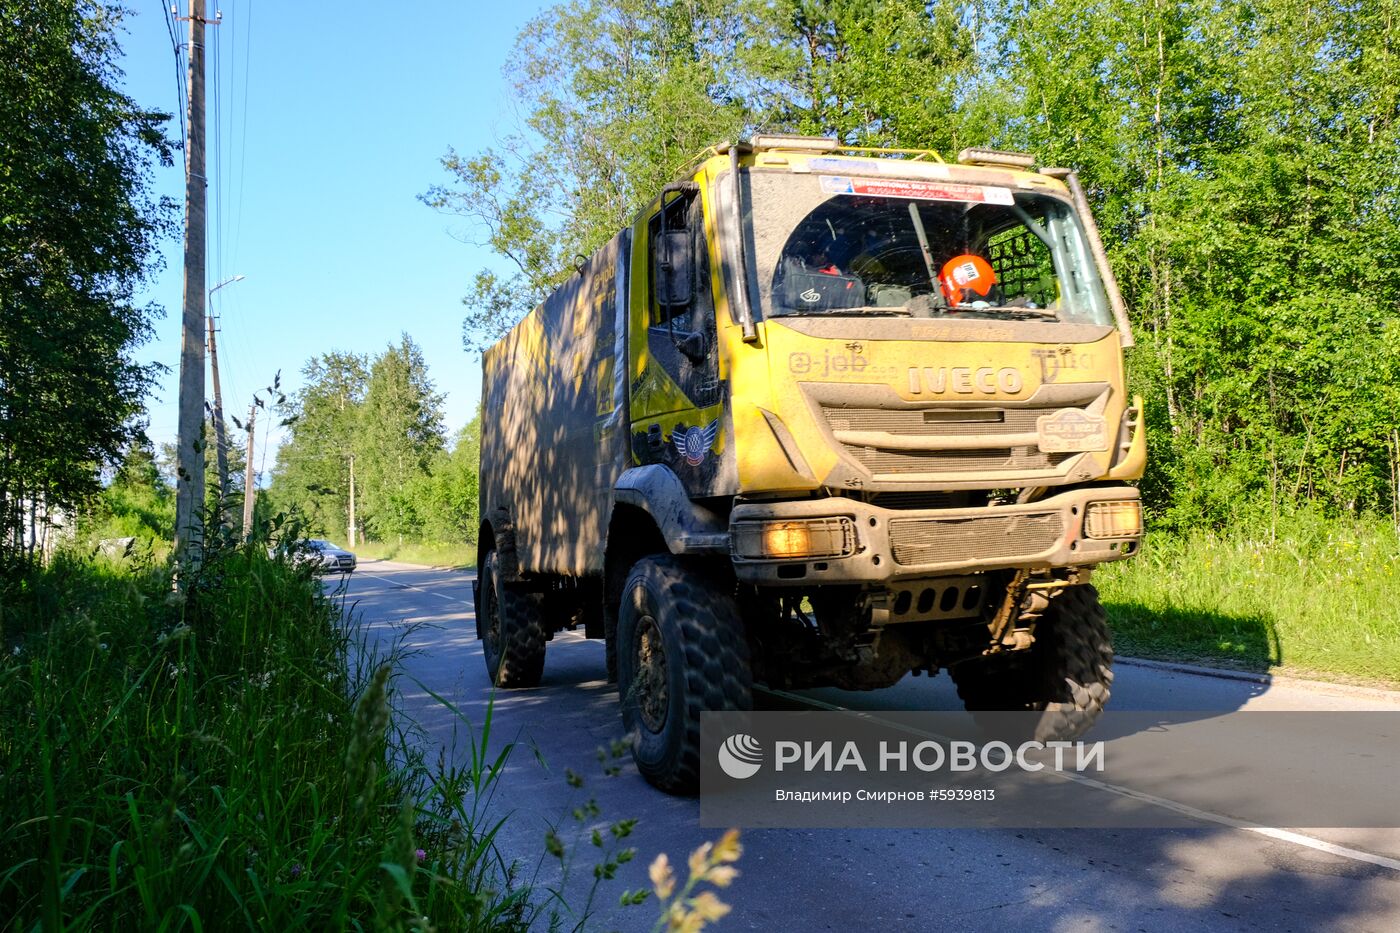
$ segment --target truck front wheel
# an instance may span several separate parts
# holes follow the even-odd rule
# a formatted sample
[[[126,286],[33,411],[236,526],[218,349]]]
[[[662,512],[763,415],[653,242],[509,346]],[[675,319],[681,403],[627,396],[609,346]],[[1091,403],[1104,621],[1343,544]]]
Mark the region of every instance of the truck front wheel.
[[[535,687],[540,683],[544,664],[546,635],[542,620],[539,602],[536,596],[507,586],[501,575],[498,550],[492,549],[482,563],[480,587],[480,605],[477,620],[478,636],[481,640],[488,674],[495,686],[503,688]]]
[[[1093,585],[1068,586],[1050,605],[1036,626],[1034,642],[1029,650],[968,660],[951,666],[950,672],[965,706],[970,712],[1019,711],[1042,713],[1034,723],[1033,737],[1040,741],[1073,740],[1095,723],[1110,698],[1113,652],[1107,617]]]
[[[634,565],[623,590],[617,625],[618,681],[623,720],[638,769],[651,784],[670,793],[695,793],[699,782],[700,713],[706,711],[746,710],[752,708],[752,678],[748,645],[732,589],[702,566],[667,555],[645,557]]]

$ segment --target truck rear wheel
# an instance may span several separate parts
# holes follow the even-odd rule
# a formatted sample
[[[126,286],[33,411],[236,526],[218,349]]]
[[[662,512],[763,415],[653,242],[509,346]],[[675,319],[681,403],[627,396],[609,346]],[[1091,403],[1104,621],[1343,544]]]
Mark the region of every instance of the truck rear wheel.
[[[488,675],[497,688],[537,687],[542,676],[545,653],[546,633],[542,622],[539,603],[534,595],[507,586],[501,574],[498,551],[492,549],[482,563],[481,602],[477,620],[477,633],[483,644],[483,652]]]
[[[752,708],[752,679],[749,650],[732,589],[701,567],[666,554],[643,558],[634,565],[623,590],[617,625],[618,680],[623,719],[638,769],[651,784],[670,793],[695,793],[699,780],[700,714],[705,711],[745,710]]]
[[[1071,740],[1087,731],[1102,712],[1111,695],[1113,650],[1107,617],[1093,585],[1068,586],[1050,605],[1036,626],[1034,644],[1027,651],[989,656],[959,663],[949,669],[966,708],[973,713],[999,711],[1038,711],[1042,714],[1035,724],[1033,736],[1038,741]]]

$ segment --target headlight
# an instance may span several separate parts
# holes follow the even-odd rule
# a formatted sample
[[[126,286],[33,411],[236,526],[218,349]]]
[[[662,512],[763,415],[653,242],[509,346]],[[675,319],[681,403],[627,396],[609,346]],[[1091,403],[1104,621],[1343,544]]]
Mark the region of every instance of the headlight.
[[[1088,505],[1085,516],[1084,529],[1085,536],[1089,538],[1139,538],[1143,532],[1141,505],[1137,499],[1124,501],[1095,502]]]
[[[733,528],[732,543],[735,555],[743,559],[797,559],[842,557],[854,553],[855,547],[854,523],[847,517],[764,522],[757,521],[737,522]]]

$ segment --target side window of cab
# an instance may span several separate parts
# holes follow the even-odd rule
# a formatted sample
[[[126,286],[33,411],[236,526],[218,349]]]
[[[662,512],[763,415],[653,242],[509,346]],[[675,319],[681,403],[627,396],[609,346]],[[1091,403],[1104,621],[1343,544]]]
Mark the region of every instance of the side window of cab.
[[[698,189],[692,183],[669,186],[663,194],[663,207],[648,222],[648,347],[651,355],[696,407],[706,407],[719,401],[716,332],[708,250]]]

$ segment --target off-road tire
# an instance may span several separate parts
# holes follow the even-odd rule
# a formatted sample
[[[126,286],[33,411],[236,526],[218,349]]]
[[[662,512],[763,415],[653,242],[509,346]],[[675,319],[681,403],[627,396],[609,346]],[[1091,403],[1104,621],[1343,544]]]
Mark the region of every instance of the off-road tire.
[[[501,574],[499,552],[493,548],[482,563],[480,593],[480,605],[476,621],[478,636],[482,643],[487,672],[495,686],[502,688],[520,688],[537,686],[542,676],[547,638],[541,615],[539,596],[508,585]]]
[[[700,760],[700,713],[752,709],[752,677],[749,648],[731,582],[701,564],[667,555],[643,557],[635,564],[624,586],[617,624],[618,680],[623,722],[638,770],[651,784],[671,794],[690,794],[698,791]],[[659,673],[654,661],[648,665],[649,677],[639,677],[644,640],[653,652],[658,642],[664,662]],[[664,712],[658,713],[647,688],[649,678],[665,682]]]
[[[1031,736],[1040,742],[1076,739],[1092,726],[1108,702],[1111,693],[1113,650],[1108,620],[1095,588],[1087,584],[1068,587],[1051,602],[1035,628],[1035,642],[1029,650],[968,660],[949,669],[965,708],[975,714],[996,711],[1041,712],[1038,721],[1027,717],[1022,726],[1034,725]],[[1006,726],[1007,716],[995,728]]]

